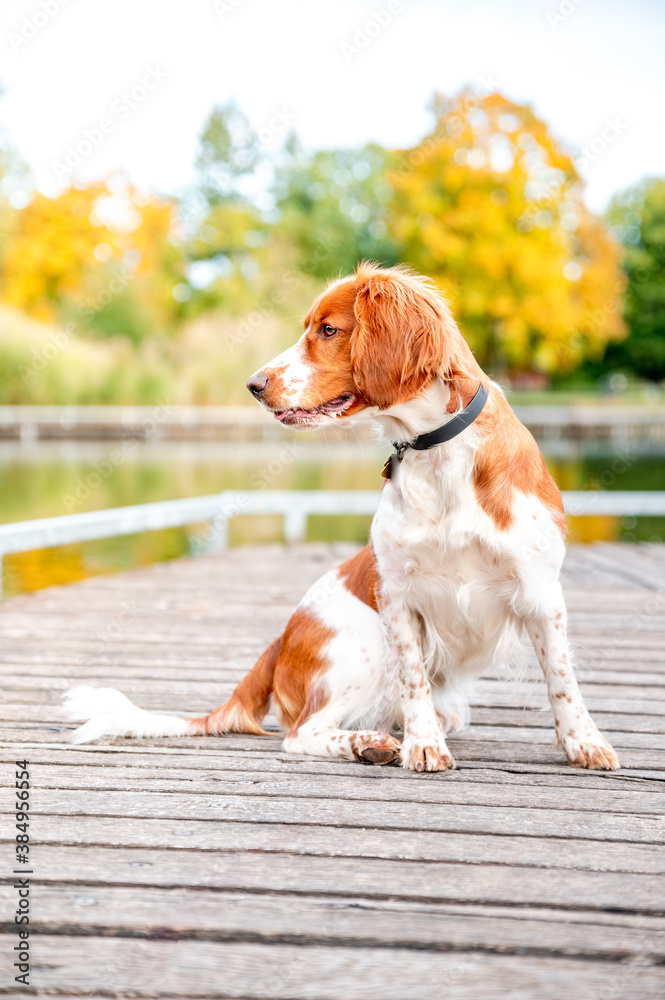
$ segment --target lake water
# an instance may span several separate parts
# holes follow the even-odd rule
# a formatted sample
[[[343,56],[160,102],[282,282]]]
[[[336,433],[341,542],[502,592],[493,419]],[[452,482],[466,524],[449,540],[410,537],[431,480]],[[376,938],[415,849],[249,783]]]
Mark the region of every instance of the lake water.
[[[0,522],[4,523],[126,505],[215,493],[228,489],[376,489],[381,483],[380,472],[389,449],[368,444],[324,444],[296,438],[287,442],[238,444],[197,442],[170,443],[108,442],[39,442],[31,444],[0,441]],[[32,591],[47,586],[181,556],[190,552],[199,526],[191,526],[7,556],[4,561],[4,586],[6,594]],[[665,490],[665,458],[661,455],[643,455],[626,451],[604,452],[596,446],[559,445],[559,455],[545,454],[550,468],[562,489]],[[665,540],[665,518],[586,517],[571,521],[571,540]],[[370,519],[364,516],[310,517],[308,524],[308,540],[347,540],[365,543]],[[282,540],[280,517],[238,517],[231,522],[230,544],[259,543]]]

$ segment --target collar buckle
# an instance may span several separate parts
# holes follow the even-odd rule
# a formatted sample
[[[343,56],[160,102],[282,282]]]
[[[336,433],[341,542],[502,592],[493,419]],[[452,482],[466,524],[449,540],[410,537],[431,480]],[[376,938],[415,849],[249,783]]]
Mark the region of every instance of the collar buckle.
[[[480,384],[473,398],[465,408],[446,423],[433,431],[419,435],[411,442],[392,442],[395,450],[386,463],[382,474],[386,479],[390,479],[397,466],[402,460],[407,447],[419,451],[424,451],[451,440],[473,423],[482,410],[488,398],[488,388]]]

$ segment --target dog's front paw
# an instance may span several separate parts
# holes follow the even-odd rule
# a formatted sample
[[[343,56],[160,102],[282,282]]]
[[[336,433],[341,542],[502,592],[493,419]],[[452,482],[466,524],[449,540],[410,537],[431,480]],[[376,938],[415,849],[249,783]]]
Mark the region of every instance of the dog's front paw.
[[[425,771],[441,771],[455,768],[455,763],[442,735],[433,734],[422,738],[414,737],[405,737],[401,750],[401,757],[402,767],[420,772]]]
[[[568,762],[572,765],[588,769],[609,770],[617,770],[620,766],[618,757],[611,745],[606,741],[598,730],[591,733],[585,732],[581,734],[571,729],[561,740]]]

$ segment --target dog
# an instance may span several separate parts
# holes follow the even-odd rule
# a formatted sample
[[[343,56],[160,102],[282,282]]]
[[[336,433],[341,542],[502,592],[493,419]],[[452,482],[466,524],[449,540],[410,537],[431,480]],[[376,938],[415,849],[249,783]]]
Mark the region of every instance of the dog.
[[[514,662],[530,639],[543,672],[554,717],[555,742],[573,766],[614,771],[620,766],[616,755],[589,715],[574,676],[566,633],[566,608],[558,578],[565,551],[566,522],[561,496],[529,431],[518,421],[501,388],[482,371],[434,284],[401,266],[387,269],[362,262],[353,275],[331,282],[306,314],[301,339],[248,379],[249,392],[283,425],[305,430],[355,418],[372,419],[394,445],[367,547],[321,578],[305,595],[281,635],[271,643],[225,704],[201,718],[183,719],[146,712],[112,689],[78,688],[69,694],[68,718],[92,717],[72,737],[78,743],[104,735],[135,737],[264,732],[261,725],[270,704],[285,733],[285,751],[379,764],[400,760],[403,768],[431,772],[455,767],[445,736],[467,721],[469,683],[495,662]],[[403,729],[402,744],[390,733]]]

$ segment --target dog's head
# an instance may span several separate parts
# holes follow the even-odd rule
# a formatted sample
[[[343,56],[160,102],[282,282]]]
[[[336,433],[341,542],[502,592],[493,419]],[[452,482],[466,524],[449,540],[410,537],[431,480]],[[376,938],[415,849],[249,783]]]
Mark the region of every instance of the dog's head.
[[[279,420],[289,426],[313,427],[369,409],[383,411],[414,398],[439,375],[445,378],[467,367],[468,360],[473,360],[441,296],[431,283],[403,268],[382,269],[370,264],[361,264],[354,275],[332,283],[314,303],[304,320],[304,332],[297,343],[254,374],[247,383],[248,390]]]

